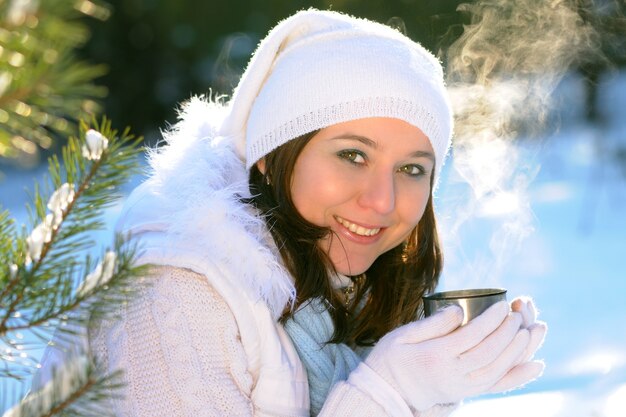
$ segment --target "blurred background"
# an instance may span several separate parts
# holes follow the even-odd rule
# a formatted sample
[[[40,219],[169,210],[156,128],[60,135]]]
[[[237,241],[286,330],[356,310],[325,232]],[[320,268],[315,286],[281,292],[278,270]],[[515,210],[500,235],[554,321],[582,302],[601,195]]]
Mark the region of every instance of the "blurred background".
[[[455,0],[375,0],[360,2],[355,0],[289,1],[270,0],[266,1],[240,0],[194,4],[160,0],[89,1],[51,0],[1,0],[2,26],[0,68],[5,67],[0,82],[0,121],[4,126],[0,133],[0,154],[4,163],[15,161],[16,166],[34,166],[41,160],[38,151],[55,150],[77,116],[103,112],[120,128],[130,126],[150,143],[158,141],[160,130],[176,120],[176,106],[194,94],[230,94],[258,41],[278,21],[303,8],[311,7],[336,10],[376,20],[398,28],[431,50],[447,63],[449,49],[461,36],[474,17],[483,18],[485,22],[508,22],[496,26],[490,34],[508,41],[515,39],[525,44],[523,59],[540,56],[547,49],[541,31],[547,29],[532,19],[541,19],[540,14],[531,10],[546,11],[553,4],[566,3],[577,10],[582,23],[596,31],[592,43],[586,50],[575,44],[580,53],[566,58],[572,62],[559,62],[563,69],[583,75],[583,117],[592,122],[602,123],[597,94],[599,79],[626,65],[626,42],[623,0],[574,0],[550,2],[539,0],[522,0],[515,6],[521,19],[527,12],[527,21],[512,22],[504,17],[516,2],[501,0],[474,2]],[[13,138],[20,130],[15,128],[25,118],[33,119],[34,137]],[[512,54],[514,45],[496,44],[493,39],[480,39],[490,46],[498,46],[500,52]],[[538,31],[533,38],[522,38],[529,34],[516,29],[523,25]],[[491,8],[491,17],[477,8]],[[561,33],[561,43],[570,35]],[[520,71],[528,68],[508,68]]]
[[[118,130],[129,126],[151,146],[158,144],[161,130],[176,122],[177,105],[194,95],[230,94],[259,39],[279,20],[303,8],[312,7],[342,11],[395,26],[439,56],[446,68],[458,121],[455,148],[444,170],[437,201],[446,259],[441,290],[494,285],[508,288],[510,296],[532,295],[551,329],[539,356],[548,364],[542,379],[506,396],[487,397],[469,401],[454,416],[528,415],[531,411],[536,417],[626,417],[626,147],[626,6],[624,0],[489,0],[472,2],[443,0],[327,0],[318,2],[234,0],[227,2],[190,2],[155,0],[92,1],[84,0],[0,0],[0,206],[20,222],[29,223],[24,206],[29,188],[46,173],[46,158],[59,150],[69,135],[75,134],[77,119],[106,114]],[[108,222],[114,222],[119,206],[107,212]],[[111,233],[104,231],[98,239],[108,246]]]

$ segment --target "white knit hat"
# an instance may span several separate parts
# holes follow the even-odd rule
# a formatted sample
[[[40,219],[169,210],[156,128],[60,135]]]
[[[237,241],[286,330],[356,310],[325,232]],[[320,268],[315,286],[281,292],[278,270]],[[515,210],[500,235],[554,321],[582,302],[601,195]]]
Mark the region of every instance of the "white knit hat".
[[[223,123],[220,134],[234,139],[239,156],[246,161],[247,169],[268,153],[292,139],[315,130],[350,120],[372,117],[389,117],[403,120],[419,128],[429,139],[435,152],[437,172],[441,169],[450,144],[452,131],[452,113],[444,84],[442,66],[431,53],[396,30],[381,24],[335,12],[310,9],[299,12],[277,24],[260,43],[249,63],[229,103],[229,113]]]

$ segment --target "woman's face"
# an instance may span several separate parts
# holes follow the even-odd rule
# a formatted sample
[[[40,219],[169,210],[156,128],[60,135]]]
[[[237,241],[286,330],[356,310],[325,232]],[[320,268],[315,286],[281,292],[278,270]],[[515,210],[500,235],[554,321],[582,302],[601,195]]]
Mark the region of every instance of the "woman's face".
[[[417,224],[423,214],[430,195],[430,182],[435,160],[430,142],[421,130],[401,120],[389,118],[368,118],[337,124],[321,130],[306,144],[296,162],[293,173],[291,193],[295,207],[304,219],[316,225],[330,228],[332,233],[320,242],[320,246],[329,256],[338,272],[347,275],[355,275],[365,272],[379,256],[403,242]]]

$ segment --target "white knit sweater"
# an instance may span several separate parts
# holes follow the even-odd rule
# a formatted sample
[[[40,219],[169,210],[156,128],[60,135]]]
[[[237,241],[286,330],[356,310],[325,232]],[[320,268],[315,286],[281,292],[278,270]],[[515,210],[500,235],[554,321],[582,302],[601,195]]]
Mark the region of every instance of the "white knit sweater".
[[[148,287],[142,289],[136,298],[122,308],[119,320],[103,323],[90,331],[90,343],[93,353],[109,371],[123,369],[125,386],[122,400],[112,400],[111,407],[119,417],[167,416],[171,417],[196,416],[254,415],[251,400],[252,378],[247,372],[247,360],[240,341],[236,323],[227,305],[201,275],[180,268],[158,267]]]

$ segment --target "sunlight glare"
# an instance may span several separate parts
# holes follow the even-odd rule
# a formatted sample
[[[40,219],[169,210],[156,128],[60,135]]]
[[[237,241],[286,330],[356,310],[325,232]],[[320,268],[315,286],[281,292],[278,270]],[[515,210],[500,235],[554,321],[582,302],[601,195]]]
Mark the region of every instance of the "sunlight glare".
[[[487,217],[493,217],[515,213],[520,210],[520,200],[518,194],[515,192],[509,191],[511,192],[500,192],[481,201],[480,215]]]
[[[623,417],[626,409],[626,385],[622,385],[612,392],[606,401],[605,414],[606,417]]]

